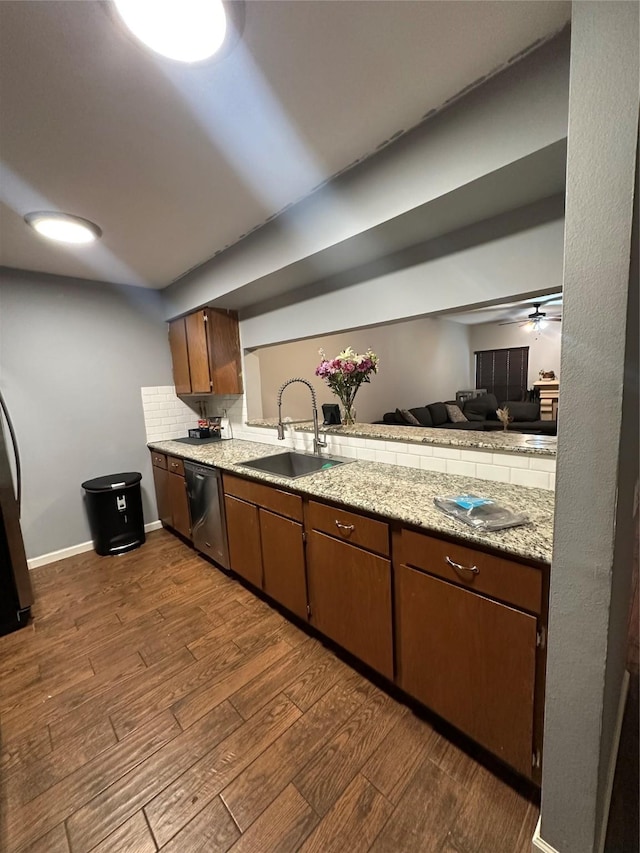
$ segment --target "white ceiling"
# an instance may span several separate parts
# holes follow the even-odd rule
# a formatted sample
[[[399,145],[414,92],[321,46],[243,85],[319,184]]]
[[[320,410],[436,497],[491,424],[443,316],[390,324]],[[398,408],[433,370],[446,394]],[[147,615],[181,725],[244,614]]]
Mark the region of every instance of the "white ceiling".
[[[563,297],[561,292],[537,295],[522,300],[484,307],[463,312],[447,314],[445,319],[467,325],[473,325],[489,323],[497,323],[518,321],[525,322],[534,309],[534,304],[540,304],[540,311],[546,313],[547,317],[561,318],[562,314]]]
[[[16,0],[1,0],[0,5],[0,149],[3,170],[0,185],[0,265],[160,289],[231,244],[330,177],[371,152],[395,134],[420,122],[425,115],[535,42],[553,34],[570,19],[569,2],[443,2],[384,0],[248,0],[242,40],[225,59],[193,68],[166,61],[143,49],[123,31],[107,3]],[[103,229],[104,237],[96,246],[68,249],[45,242],[22,221],[26,211],[54,208],[91,219]]]

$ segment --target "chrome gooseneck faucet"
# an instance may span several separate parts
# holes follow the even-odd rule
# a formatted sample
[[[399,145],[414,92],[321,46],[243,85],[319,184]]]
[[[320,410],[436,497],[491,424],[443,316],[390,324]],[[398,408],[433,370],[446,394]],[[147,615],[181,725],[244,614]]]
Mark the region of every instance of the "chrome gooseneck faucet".
[[[320,440],[319,433],[317,404],[315,392],[313,387],[309,381],[303,378],[291,378],[282,384],[278,391],[277,397],[278,415],[277,438],[284,441],[284,428],[281,409],[282,403],[282,395],[285,388],[290,384],[300,382],[307,386],[311,392],[312,400],[312,407],[314,434],[313,448],[315,454],[320,454],[320,449],[327,446],[326,442]]]

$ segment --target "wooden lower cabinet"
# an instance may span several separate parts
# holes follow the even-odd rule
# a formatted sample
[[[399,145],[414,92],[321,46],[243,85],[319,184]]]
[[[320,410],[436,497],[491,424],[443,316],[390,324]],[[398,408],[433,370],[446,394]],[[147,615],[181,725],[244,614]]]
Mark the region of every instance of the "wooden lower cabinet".
[[[395,572],[396,646],[399,687],[489,750],[525,776],[532,776],[534,690],[535,686],[537,622],[536,617],[401,564]]]
[[[261,590],[263,586],[262,557],[259,511],[256,506],[229,495],[225,495],[225,502],[230,568],[239,575]]]
[[[307,538],[307,577],[311,612],[310,621],[317,629],[389,679],[393,680],[393,653],[391,587],[391,568],[389,560],[312,529]]]
[[[152,467],[159,521],[165,526],[172,526],[172,519],[171,506],[169,496],[169,472],[164,468],[160,468],[155,465]]]
[[[263,573],[263,588],[265,593],[302,619],[307,619],[307,592],[305,568],[305,559],[302,524],[260,508],[259,512]]]
[[[188,501],[185,478],[178,474],[173,473],[167,471],[168,485],[167,489],[169,506],[171,515],[171,526],[179,533],[186,538],[190,539],[191,535],[190,515]]]

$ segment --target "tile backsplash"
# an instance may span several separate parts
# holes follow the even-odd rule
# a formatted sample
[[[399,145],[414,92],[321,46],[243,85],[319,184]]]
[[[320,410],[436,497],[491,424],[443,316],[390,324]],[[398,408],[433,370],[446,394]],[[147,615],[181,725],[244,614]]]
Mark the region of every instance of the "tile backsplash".
[[[196,427],[200,412],[199,403],[203,403],[206,416],[222,415],[225,410],[232,421],[241,422],[243,409],[243,398],[239,396],[212,396],[208,398],[189,397],[188,401],[177,397],[174,386],[152,386],[141,388],[141,395],[147,442],[172,439],[187,436],[189,428]]]

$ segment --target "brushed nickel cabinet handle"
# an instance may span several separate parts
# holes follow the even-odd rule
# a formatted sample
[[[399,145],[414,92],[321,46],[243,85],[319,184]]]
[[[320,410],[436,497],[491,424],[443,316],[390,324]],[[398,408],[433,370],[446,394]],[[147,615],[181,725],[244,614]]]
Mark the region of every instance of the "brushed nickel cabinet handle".
[[[448,556],[446,556],[446,560],[447,564],[456,570],[468,572],[478,575],[480,571],[475,565],[470,567],[464,566],[454,561]]]
[[[352,524],[347,525],[340,523],[336,518],[335,523],[336,527],[341,530],[346,530],[344,531],[352,532],[355,530],[355,526]]]

